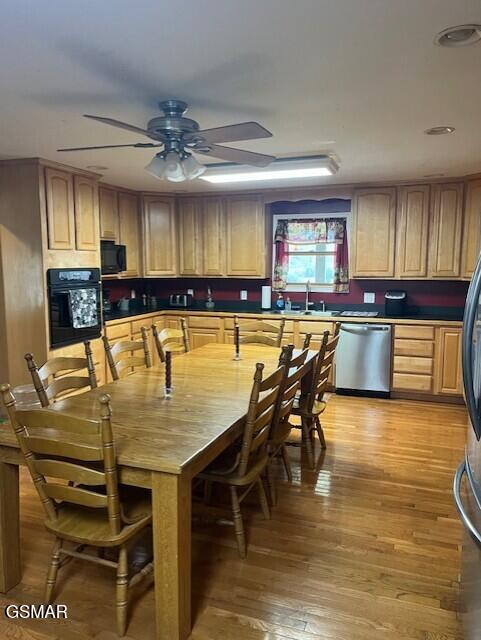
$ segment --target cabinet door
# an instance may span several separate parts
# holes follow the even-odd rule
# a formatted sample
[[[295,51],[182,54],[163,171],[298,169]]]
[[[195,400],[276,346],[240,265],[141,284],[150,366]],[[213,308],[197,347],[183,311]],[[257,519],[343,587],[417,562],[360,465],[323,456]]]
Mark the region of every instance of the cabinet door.
[[[127,268],[121,275],[127,277],[136,277],[141,275],[140,233],[140,223],[137,196],[133,194],[120,192],[118,196],[119,228],[119,238],[120,244],[126,245],[126,264]]]
[[[174,202],[173,198],[152,196],[145,196],[143,202],[144,245],[145,275],[150,276],[177,276],[177,258]]]
[[[73,189],[73,179],[71,174],[46,167],[45,174],[47,215],[48,233],[48,245],[49,249],[58,250],[75,250],[75,231],[74,212]]]
[[[210,276],[220,276],[225,275],[225,238],[224,201],[220,198],[203,198],[201,222],[202,232],[203,258],[203,275]]]
[[[472,277],[481,249],[481,180],[467,182],[466,204],[464,218],[464,227],[462,249],[462,277],[469,279]]]
[[[98,186],[96,181],[91,179],[80,176],[74,176],[74,193],[75,215],[76,243],[77,250],[88,251],[98,251],[100,247],[99,224]]]
[[[180,275],[201,275],[202,271],[201,261],[202,257],[201,252],[200,213],[201,201],[199,198],[180,199],[178,203],[179,237],[179,271]]]
[[[460,257],[461,243],[463,186],[460,182],[450,184],[433,185],[433,202],[432,219],[430,233],[431,243],[430,264],[429,275],[434,278],[454,279],[460,277]]]
[[[396,275],[401,278],[427,278],[428,242],[429,200],[430,189],[429,185],[399,187],[397,206],[397,240],[396,263]]]
[[[461,342],[462,330],[459,328],[454,328],[440,327],[438,335],[437,363],[438,362],[437,372],[436,389],[438,394],[462,395],[463,391],[462,374]]]
[[[266,240],[265,218],[261,199],[254,196],[235,196],[226,198],[227,264],[227,276],[266,277],[266,261],[265,256]]]
[[[118,198],[117,190],[100,187],[99,190],[100,227],[100,234],[102,239],[113,240],[118,243],[119,239],[119,221]]]
[[[355,192],[353,203],[353,226],[351,242],[352,272],[352,277],[394,277],[395,215],[396,192],[394,188],[386,188],[384,189],[365,189]]]
[[[206,344],[212,343],[216,343],[220,342],[220,331],[216,329],[195,328],[193,329],[189,329],[189,335],[190,345],[191,349],[195,349],[200,347]]]

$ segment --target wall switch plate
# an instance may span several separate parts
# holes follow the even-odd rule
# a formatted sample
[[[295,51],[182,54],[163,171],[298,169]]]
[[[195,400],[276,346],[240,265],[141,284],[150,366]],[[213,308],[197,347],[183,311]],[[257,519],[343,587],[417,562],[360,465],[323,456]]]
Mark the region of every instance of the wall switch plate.
[[[364,292],[364,303],[375,303],[375,293],[373,292]]]
[[[187,294],[189,294],[193,296],[194,296],[194,289],[190,288],[191,289],[187,289]]]
[[[240,299],[243,300],[247,300],[248,298],[248,294],[247,290],[241,290],[240,293]]]

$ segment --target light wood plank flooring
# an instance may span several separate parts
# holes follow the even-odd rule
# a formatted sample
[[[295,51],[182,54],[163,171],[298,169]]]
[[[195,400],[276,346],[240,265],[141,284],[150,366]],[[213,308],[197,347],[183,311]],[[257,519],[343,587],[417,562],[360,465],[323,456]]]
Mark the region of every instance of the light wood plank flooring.
[[[463,453],[466,424],[465,408],[454,405],[332,396],[324,420],[328,451],[319,459],[315,473],[300,469],[300,448],[290,447],[294,470],[294,485],[286,484],[279,464],[279,502],[270,521],[263,520],[253,501],[245,510],[249,542],[247,561],[238,558],[232,527],[194,523],[193,588],[194,640],[458,640],[463,638],[457,616],[460,528],[451,497],[452,474]],[[109,569],[72,562],[60,574],[57,602],[69,605],[68,622],[1,621],[0,637],[22,640],[28,638],[74,640],[115,640],[114,581]],[[51,537],[43,530],[40,504],[25,473],[21,485],[23,563],[24,575],[22,584],[0,599],[1,607],[10,602],[41,602]],[[154,639],[153,590],[144,584],[136,590],[127,637],[138,640]]]

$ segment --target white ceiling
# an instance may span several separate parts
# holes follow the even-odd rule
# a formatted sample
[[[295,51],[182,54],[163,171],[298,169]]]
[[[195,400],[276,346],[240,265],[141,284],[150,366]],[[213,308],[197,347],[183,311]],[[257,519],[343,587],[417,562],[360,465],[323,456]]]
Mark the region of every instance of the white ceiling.
[[[190,102],[189,114],[205,128],[254,119],[273,131],[273,139],[231,145],[285,157],[331,152],[339,158],[340,170],[335,177],[306,182],[322,184],[420,178],[429,174],[461,175],[481,171],[481,43],[454,50],[433,45],[434,34],[448,26],[481,21],[481,0],[177,0],[171,3],[160,0],[0,0],[0,157],[43,157],[85,169],[86,165],[105,165],[104,181],[137,189],[214,191],[220,188],[199,180],[183,185],[160,182],[142,170],[153,155],[153,150],[127,149],[57,154],[56,147],[143,142],[136,135],[82,118],[83,113],[108,116],[143,127],[156,114],[158,100],[174,97]],[[455,125],[456,133],[437,137],[424,136],[423,129],[439,125]]]

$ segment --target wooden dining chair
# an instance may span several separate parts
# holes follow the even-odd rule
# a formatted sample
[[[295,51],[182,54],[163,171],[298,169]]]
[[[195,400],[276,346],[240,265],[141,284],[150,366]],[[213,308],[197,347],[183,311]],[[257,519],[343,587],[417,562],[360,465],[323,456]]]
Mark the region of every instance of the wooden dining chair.
[[[268,460],[267,445],[279,391],[284,375],[285,368],[281,366],[267,378],[263,379],[264,364],[257,363],[242,437],[239,441],[216,459],[199,477],[207,483],[218,483],[229,486],[237,544],[240,557],[245,559],[247,549],[243,522],[240,507],[241,503],[254,487],[257,487],[261,507],[265,518],[270,519],[270,510],[261,475],[265,473]]]
[[[280,348],[282,341],[285,324],[285,318],[281,319],[278,325],[268,323],[262,320],[253,320],[239,321],[238,316],[234,316],[234,326],[239,328],[239,343],[258,343]]]
[[[329,376],[333,366],[336,348],[339,340],[340,323],[336,323],[334,333],[332,337],[329,331],[324,332],[320,349],[313,370],[311,386],[307,393],[297,398],[292,409],[292,415],[299,416],[301,421],[302,443],[306,451],[308,463],[311,469],[314,465],[314,431],[317,431],[322,450],[326,448],[326,442],[319,416],[325,411],[326,405],[324,395],[328,385]],[[299,428],[299,424],[291,426]]]
[[[98,420],[83,419],[49,409],[17,410],[9,385],[1,385],[1,394],[22,453],[45,512],[45,526],[55,539],[45,590],[45,603],[49,604],[52,600],[58,572],[71,558],[82,559],[116,570],[116,603],[118,635],[124,636],[127,624],[127,590],[152,570],[152,563],[147,563],[129,579],[128,549],[134,538],[151,523],[151,497],[149,491],[137,489],[123,493],[126,488],[119,484],[111,421],[110,397],[106,395],[100,396],[100,414]],[[118,559],[114,561],[105,558],[102,551],[108,548],[118,550]],[[88,552],[87,547],[98,548],[98,556]]]
[[[301,351],[296,357],[292,357],[294,345],[283,346],[279,361],[279,365],[284,367],[284,376],[282,380],[274,414],[268,444],[269,463],[267,469],[267,474],[271,503],[276,505],[276,489],[273,468],[274,459],[281,456],[288,481],[292,483],[292,473],[289,456],[286,444],[292,429],[289,419],[302,379],[312,370],[312,362],[306,362],[309,351],[307,348]]]
[[[168,351],[174,354],[190,352],[190,344],[189,340],[187,322],[185,318],[180,318],[180,329],[168,328],[159,329],[159,323],[155,323],[151,326],[158,355],[161,362],[165,362],[165,352]]]
[[[141,333],[142,339],[138,341],[121,341],[117,342],[112,346],[105,334],[102,338],[110,371],[114,381],[131,374],[134,367],[152,367],[152,362],[148,340],[147,328],[141,326]],[[143,355],[133,355],[137,351],[143,351]]]
[[[46,407],[62,397],[68,392],[80,389],[92,389],[97,387],[96,375],[91,346],[88,340],[84,343],[85,353],[85,358],[77,357],[57,357],[47,360],[39,369],[31,353],[25,354],[25,359],[32,378],[34,387],[42,407]],[[87,369],[87,375],[77,375],[81,371]],[[75,373],[76,375],[70,375],[70,372]]]

